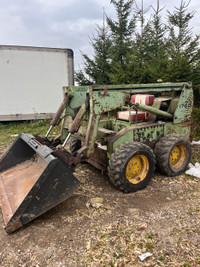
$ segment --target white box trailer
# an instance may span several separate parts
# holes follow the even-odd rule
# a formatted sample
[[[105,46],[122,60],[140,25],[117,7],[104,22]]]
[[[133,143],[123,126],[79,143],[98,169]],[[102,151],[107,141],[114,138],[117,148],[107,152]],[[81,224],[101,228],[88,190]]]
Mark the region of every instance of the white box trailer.
[[[74,83],[74,76],[73,53],[72,49],[65,49],[37,47],[11,46],[0,45],[0,121],[19,120],[26,120],[52,118],[54,113],[56,112],[63,98],[62,91],[62,86],[73,85]]]

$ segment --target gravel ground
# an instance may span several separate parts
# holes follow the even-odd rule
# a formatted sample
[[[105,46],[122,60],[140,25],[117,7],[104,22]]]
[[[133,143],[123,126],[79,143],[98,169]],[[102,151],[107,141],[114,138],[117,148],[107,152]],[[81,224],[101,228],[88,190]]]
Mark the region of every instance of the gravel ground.
[[[166,177],[156,172],[154,177],[150,183],[145,189],[135,193],[125,194],[114,188],[110,183],[107,176],[101,175],[99,171],[87,164],[82,164],[77,168],[76,175],[81,182],[81,186],[68,200],[36,219],[20,230],[8,236],[3,228],[4,222],[0,213],[0,266],[53,266],[159,266],[200,266],[200,179],[183,175],[174,178]],[[102,206],[98,208],[91,207],[90,200],[96,197],[101,197],[104,201]],[[193,149],[193,158],[195,162],[199,160],[200,148],[196,145]],[[142,262],[139,256],[147,252],[152,254]]]

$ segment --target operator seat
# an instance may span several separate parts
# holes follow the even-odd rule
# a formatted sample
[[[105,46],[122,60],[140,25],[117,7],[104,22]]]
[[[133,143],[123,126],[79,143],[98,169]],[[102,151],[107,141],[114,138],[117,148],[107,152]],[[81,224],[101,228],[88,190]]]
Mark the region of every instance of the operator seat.
[[[143,104],[150,106],[152,106],[153,105],[155,96],[153,95],[136,94],[131,96],[131,103],[134,104],[136,103]],[[130,113],[130,120],[132,121],[136,121],[136,113],[137,115],[137,121],[140,121],[147,120],[149,113],[148,112],[140,111],[136,112],[135,110],[131,110]],[[124,110],[126,111],[119,111],[117,114],[117,119],[128,121],[129,121],[129,110]]]

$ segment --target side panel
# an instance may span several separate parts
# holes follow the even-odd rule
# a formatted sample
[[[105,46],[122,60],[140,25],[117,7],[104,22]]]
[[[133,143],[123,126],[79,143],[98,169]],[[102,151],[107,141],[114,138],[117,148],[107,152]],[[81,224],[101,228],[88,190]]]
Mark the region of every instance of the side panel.
[[[128,128],[128,127],[122,130],[109,140],[108,149],[108,157],[110,157],[117,147],[126,142],[129,142],[134,141],[143,143],[153,148],[160,138],[168,134],[175,133],[182,135],[191,140],[191,131],[192,123],[190,122],[184,122],[186,123],[173,124],[171,123],[153,124],[137,126]]]
[[[0,46],[0,88],[1,92],[0,105],[0,121],[7,120],[16,120],[46,118],[51,117],[56,111],[63,99],[62,90],[62,86],[73,85],[74,81],[73,51],[69,49],[39,48],[35,47],[5,46]]]
[[[184,87],[184,88],[181,93],[177,106],[176,110],[174,114],[174,123],[181,123],[187,121],[191,121],[192,117],[193,99],[193,91],[191,87]]]
[[[184,136],[190,140],[191,142],[192,138],[192,121],[187,122],[181,123],[176,124],[166,123],[164,129],[164,133],[165,135],[173,133],[176,133]]]
[[[110,91],[108,92],[106,88],[105,90],[101,92],[100,90],[99,92],[93,91],[92,94],[92,99],[94,106],[94,113],[97,114],[102,114],[109,111],[114,110],[117,108],[123,107],[125,104],[125,103],[130,101],[130,93],[125,92],[121,91]]]
[[[164,135],[164,123],[159,125],[155,123],[154,124],[144,125],[140,125],[133,127],[128,128],[128,127],[122,130],[117,134],[109,140],[108,151],[108,156],[115,151],[115,149],[125,142],[129,142],[134,141],[144,143],[148,145],[153,148],[158,139]]]

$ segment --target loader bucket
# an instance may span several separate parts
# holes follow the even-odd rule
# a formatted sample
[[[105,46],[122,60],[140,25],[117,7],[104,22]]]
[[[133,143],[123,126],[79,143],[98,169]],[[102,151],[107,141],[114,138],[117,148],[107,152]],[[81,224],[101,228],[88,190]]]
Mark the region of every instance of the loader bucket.
[[[23,133],[19,135],[10,148],[0,161],[0,202],[5,225],[5,229],[8,234],[16,230],[66,199],[77,189],[80,183],[73,174],[74,171],[72,167],[65,163],[53,153],[53,150],[46,146],[41,144],[31,135]]]

